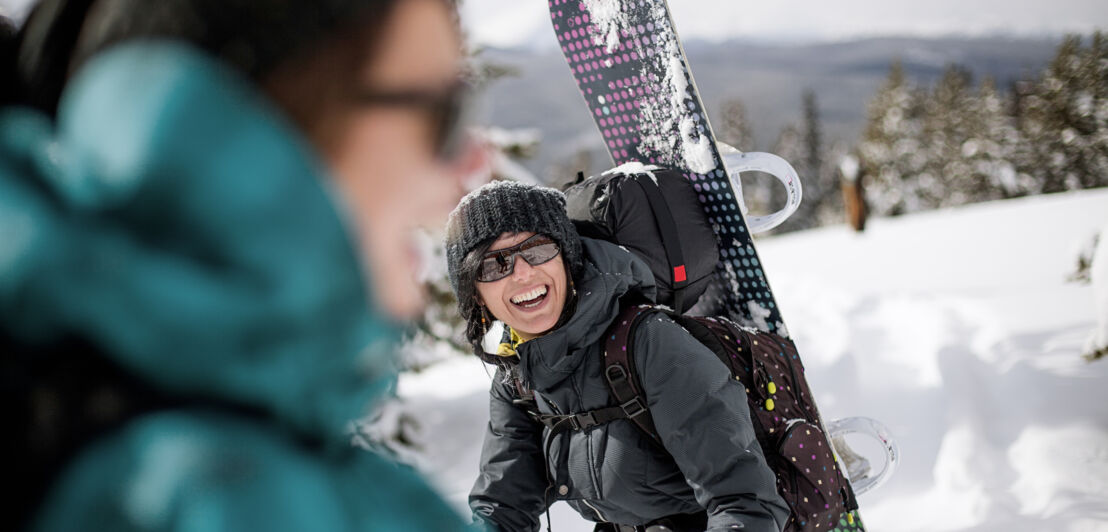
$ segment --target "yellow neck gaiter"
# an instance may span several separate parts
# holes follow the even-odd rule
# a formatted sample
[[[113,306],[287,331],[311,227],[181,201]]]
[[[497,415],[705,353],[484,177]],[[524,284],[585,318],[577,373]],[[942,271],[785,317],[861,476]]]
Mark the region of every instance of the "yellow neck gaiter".
[[[525,342],[514,330],[509,327],[509,331],[510,337],[509,342],[506,342],[499,344],[496,355],[503,357],[508,357],[517,356],[517,352],[518,346]]]

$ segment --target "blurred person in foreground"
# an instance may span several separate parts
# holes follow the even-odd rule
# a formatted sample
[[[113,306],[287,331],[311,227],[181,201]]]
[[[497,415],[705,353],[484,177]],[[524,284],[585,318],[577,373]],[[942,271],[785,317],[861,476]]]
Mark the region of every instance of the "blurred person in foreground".
[[[442,0],[44,0],[23,25],[5,80],[17,80],[14,102],[0,109],[0,345],[9,466],[8,530],[303,530],[461,530],[464,523],[413,471],[351,445],[348,426],[388,392],[396,377],[392,346],[402,322],[420,309],[419,261],[409,234],[415,226],[441,224],[484,157],[461,131],[460,43],[452,5]]]

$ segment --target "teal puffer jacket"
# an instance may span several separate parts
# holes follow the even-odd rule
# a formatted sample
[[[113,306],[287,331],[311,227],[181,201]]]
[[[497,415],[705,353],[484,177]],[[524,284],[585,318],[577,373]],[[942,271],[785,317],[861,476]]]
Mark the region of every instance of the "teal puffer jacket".
[[[305,142],[251,85],[215,61],[183,45],[146,43],[116,47],[84,66],[62,96],[56,125],[34,112],[13,107],[0,110],[0,331],[28,346],[69,335],[87,339],[115,364],[166,396],[191,398],[201,405],[147,413],[84,447],[59,475],[34,522],[36,530],[141,530],[145,531],[462,530],[462,520],[412,471],[349,445],[348,422],[365,415],[394,383],[397,328],[374,305],[364,272],[322,166]]]
[[[709,532],[739,529],[759,532],[780,531],[789,514],[755,436],[743,385],[734,380],[715,354],[669,318],[659,314],[638,326],[635,341],[636,370],[664,449],[626,418],[584,430],[564,432],[552,437],[549,430],[529,417],[525,409],[514,402],[519,394],[500,370],[491,389],[490,423],[484,442],[480,475],[469,497],[475,515],[493,529],[505,531],[533,531],[539,529],[539,516],[551,500],[564,500],[588,520],[638,526],[666,516],[707,512]],[[609,243],[584,238],[585,270],[577,285],[577,305],[573,316],[556,330],[518,346],[520,377],[534,392],[538,410],[544,414],[574,414],[613,405],[603,373],[604,333],[620,312],[620,299],[635,293],[652,298],[655,282],[647,265],[626,250]],[[548,477],[553,483],[547,499]]]

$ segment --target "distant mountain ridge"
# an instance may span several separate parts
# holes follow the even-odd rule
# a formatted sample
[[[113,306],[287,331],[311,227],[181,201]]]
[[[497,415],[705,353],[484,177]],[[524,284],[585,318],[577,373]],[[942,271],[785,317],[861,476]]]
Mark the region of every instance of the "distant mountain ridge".
[[[722,102],[735,97],[744,103],[758,150],[770,150],[784,125],[801,120],[801,94],[810,87],[817,95],[825,139],[854,143],[864,128],[867,104],[887,75],[891,61],[900,59],[910,80],[925,85],[935,80],[947,65],[956,64],[969,68],[978,84],[985,76],[992,77],[1003,92],[1015,80],[1036,77],[1053,56],[1060,38],[995,37],[936,38],[886,37],[810,44],[772,44],[738,41],[721,42],[693,41],[686,43],[687,56],[711,120],[717,123]],[[564,162],[583,148],[595,152],[585,173],[597,172],[609,165],[600,140],[559,51],[486,49],[480,59],[517,68],[520,76],[495,81],[482,96],[488,120],[498,126],[512,128],[537,128],[544,136],[538,155],[523,164],[545,179],[551,164]]]

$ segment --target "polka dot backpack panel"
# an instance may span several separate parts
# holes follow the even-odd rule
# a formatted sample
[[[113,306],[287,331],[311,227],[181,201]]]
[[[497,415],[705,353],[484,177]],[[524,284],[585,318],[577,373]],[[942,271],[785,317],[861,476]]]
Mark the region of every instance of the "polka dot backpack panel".
[[[634,375],[634,350],[622,348],[633,345],[634,329],[644,316],[657,312],[665,312],[700,342],[712,350],[728,368],[733,378],[744,386],[751,418],[761,447],[769,465],[776,475],[778,491],[793,511],[784,530],[791,532],[854,530],[853,511],[858,508],[854,493],[838,464],[828,437],[820,428],[820,418],[804,374],[804,369],[793,341],[775,334],[742,327],[725,318],[682,315],[661,307],[638,305],[625,309],[609,331],[605,349],[606,373]],[[633,379],[626,379],[621,386],[609,385],[612,396],[620,404],[626,404],[644,396],[641,385]],[[645,432],[657,440],[658,436],[649,412],[629,418]]]

